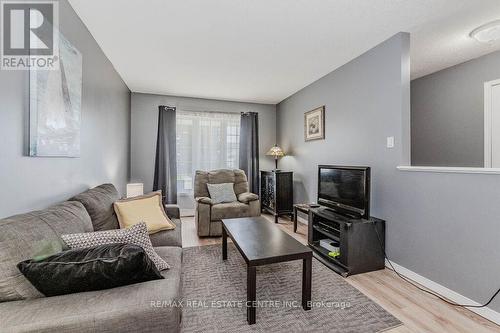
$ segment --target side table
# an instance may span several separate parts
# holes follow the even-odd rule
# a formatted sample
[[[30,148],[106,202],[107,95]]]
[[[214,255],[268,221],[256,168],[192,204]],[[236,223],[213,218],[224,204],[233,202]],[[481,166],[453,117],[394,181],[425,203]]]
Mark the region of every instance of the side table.
[[[311,205],[314,207],[318,207],[320,206],[316,204],[294,204],[293,207],[293,217],[294,229],[294,233],[296,233],[297,229],[297,215],[298,211],[302,212],[303,213],[308,214],[311,207]]]

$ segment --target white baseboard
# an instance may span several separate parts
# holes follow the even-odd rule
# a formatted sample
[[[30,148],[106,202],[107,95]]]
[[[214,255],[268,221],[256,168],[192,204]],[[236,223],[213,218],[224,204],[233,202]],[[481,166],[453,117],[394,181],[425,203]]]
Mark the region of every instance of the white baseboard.
[[[481,305],[480,304],[462,295],[412,271],[392,261],[391,262],[395,269],[403,276],[427,288],[451,301],[461,304]],[[466,308],[471,311],[499,325],[500,325],[500,313],[493,310],[487,307],[482,308]],[[392,269],[386,259],[385,264],[387,268]]]

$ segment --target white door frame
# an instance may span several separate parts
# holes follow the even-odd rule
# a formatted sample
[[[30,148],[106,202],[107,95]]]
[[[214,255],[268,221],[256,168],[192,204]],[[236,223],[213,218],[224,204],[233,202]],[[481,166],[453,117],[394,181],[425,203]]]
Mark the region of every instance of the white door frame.
[[[500,79],[496,80],[490,81],[484,83],[484,168],[492,168],[492,90],[494,86],[500,85]]]

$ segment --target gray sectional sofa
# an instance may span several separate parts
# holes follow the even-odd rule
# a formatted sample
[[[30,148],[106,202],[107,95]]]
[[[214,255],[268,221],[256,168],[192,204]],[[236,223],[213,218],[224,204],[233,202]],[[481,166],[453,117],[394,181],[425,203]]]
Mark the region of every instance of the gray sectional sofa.
[[[170,264],[171,268],[161,272],[165,279],[146,282],[100,291],[87,292],[53,297],[43,297],[24,277],[17,269],[16,264],[21,261],[32,257],[41,247],[58,243],[60,234],[87,232],[117,228],[118,224],[111,204],[118,199],[118,193],[112,184],[105,184],[81,194],[67,201],[43,210],[14,216],[0,220],[0,332],[176,332],[180,331],[181,309],[167,304],[181,299],[182,275],[182,245],[180,216],[178,207],[167,205],[166,212],[176,225],[174,230],[160,232],[150,236],[156,252]]]

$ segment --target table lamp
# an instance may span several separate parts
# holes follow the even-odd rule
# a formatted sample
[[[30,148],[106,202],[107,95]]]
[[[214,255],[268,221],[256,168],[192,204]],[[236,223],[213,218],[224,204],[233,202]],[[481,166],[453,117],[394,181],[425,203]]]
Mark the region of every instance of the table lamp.
[[[285,155],[282,149],[277,145],[274,145],[266,154],[266,155],[271,156],[273,156],[275,160],[275,168],[277,171],[278,167],[278,159],[284,156]]]

